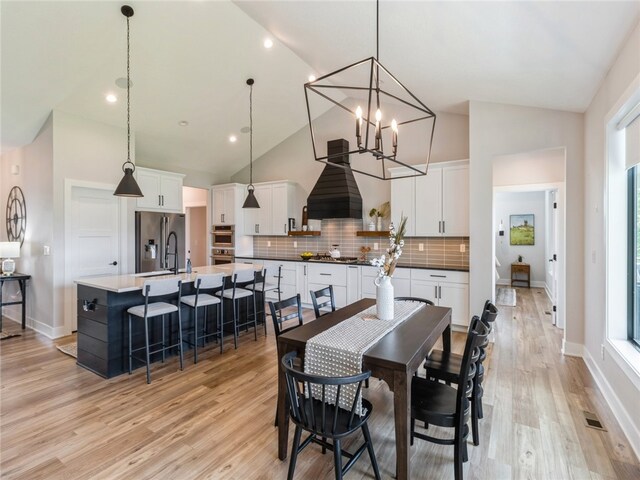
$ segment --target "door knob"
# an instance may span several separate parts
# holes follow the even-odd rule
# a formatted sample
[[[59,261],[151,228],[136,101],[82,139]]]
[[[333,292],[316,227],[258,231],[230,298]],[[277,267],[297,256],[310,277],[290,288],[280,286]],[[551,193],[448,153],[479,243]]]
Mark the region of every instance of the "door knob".
[[[119,263],[116,261],[111,262],[109,265],[111,265],[115,266]]]

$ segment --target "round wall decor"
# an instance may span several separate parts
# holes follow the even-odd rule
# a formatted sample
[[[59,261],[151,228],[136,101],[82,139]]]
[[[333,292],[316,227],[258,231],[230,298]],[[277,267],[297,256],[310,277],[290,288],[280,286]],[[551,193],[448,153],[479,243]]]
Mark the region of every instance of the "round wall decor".
[[[6,225],[8,240],[11,241],[18,241],[22,244],[24,241],[27,217],[26,206],[24,195],[20,187],[14,186],[10,191],[7,202],[6,213]]]

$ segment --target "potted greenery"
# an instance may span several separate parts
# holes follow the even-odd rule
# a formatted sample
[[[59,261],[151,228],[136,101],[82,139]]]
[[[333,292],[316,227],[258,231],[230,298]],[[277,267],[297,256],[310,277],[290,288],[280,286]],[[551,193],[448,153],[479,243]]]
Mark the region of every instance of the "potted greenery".
[[[369,230],[373,230],[382,231],[382,218],[388,218],[390,213],[390,202],[388,201],[379,206],[378,208],[372,208],[369,213],[369,216],[371,220],[369,224]],[[371,227],[375,224],[375,226]]]

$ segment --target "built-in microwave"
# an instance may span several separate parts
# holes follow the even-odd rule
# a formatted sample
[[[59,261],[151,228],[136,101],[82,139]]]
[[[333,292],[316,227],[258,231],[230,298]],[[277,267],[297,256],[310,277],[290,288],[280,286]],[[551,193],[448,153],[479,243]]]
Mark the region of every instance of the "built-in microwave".
[[[212,228],[212,247],[234,248],[234,225],[214,225]]]

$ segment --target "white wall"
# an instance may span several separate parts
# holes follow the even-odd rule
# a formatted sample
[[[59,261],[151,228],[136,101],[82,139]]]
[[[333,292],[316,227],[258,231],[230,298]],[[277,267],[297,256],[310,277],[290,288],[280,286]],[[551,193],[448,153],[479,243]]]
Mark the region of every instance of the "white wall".
[[[494,296],[493,260],[494,256],[493,245],[495,230],[493,215],[493,162],[495,157],[523,152],[529,152],[554,148],[564,148],[566,153],[566,243],[572,247],[566,249],[566,269],[567,287],[565,304],[567,316],[565,335],[570,344],[582,345],[584,336],[583,313],[583,156],[583,115],[574,113],[535,108],[471,101],[469,118],[470,144],[470,259],[470,306],[482,305],[485,300]]]
[[[253,181],[258,182],[288,179],[301,185],[307,196],[315,184],[325,165],[314,160],[309,128],[305,127],[256,160],[253,167]],[[438,112],[431,156],[431,162],[466,159],[469,157],[469,129],[467,116]],[[367,212],[371,209],[390,199],[390,186],[387,182],[357,174],[355,175],[363,200],[363,219],[368,219]],[[346,130],[340,128],[336,120],[343,117],[337,106],[313,121],[317,130],[325,132],[324,141],[339,138],[344,138]],[[249,170],[247,166],[232,176],[231,182],[249,183]],[[401,137],[399,149],[411,144],[411,138]],[[415,164],[420,160],[416,157]]]
[[[545,268],[546,264],[545,251],[545,198],[544,190],[537,192],[497,192],[494,201],[495,217],[498,222],[502,219],[505,229],[505,235],[496,237],[496,256],[502,266],[497,269],[503,283],[510,283],[510,263],[517,261],[518,256],[522,255],[524,261],[530,265],[531,273],[530,281],[535,282],[535,286],[543,286],[545,278]],[[535,237],[533,246],[511,245],[509,234],[509,216],[516,214],[534,214]]]
[[[53,245],[54,235],[54,224],[51,206],[53,202],[53,184],[51,180],[53,172],[53,122],[50,116],[33,142],[29,145],[5,153],[0,158],[0,211],[5,212],[7,199],[10,189],[14,186],[20,186],[24,193],[27,212],[27,221],[25,238],[21,251],[21,257],[15,260],[17,271],[33,276],[27,285],[28,292],[26,312],[27,316],[27,325],[51,336],[53,332],[53,320],[51,312],[55,299],[53,287],[54,269],[54,257],[43,255],[43,245]],[[21,319],[20,306],[3,308],[3,314],[17,321]],[[5,300],[20,291],[14,282],[5,283],[3,296]],[[11,174],[11,165],[18,165],[20,173],[16,175]],[[3,226],[0,230],[0,238],[6,241],[6,230]]]
[[[635,447],[636,454],[640,455],[640,410],[638,404],[640,397],[640,376],[627,366],[617,350],[606,340],[606,300],[603,294],[606,290],[606,245],[603,233],[605,229],[606,161],[605,121],[610,112],[623,100],[622,95],[634,83],[639,86],[640,64],[640,25],[635,28],[594,98],[585,115],[585,167],[584,182],[585,200],[584,223],[585,233],[584,238],[585,246],[582,258],[584,266],[584,286],[585,358],[625,432]],[[601,356],[601,345],[605,345],[604,357]],[[620,228],[620,235],[624,236],[624,229]]]

